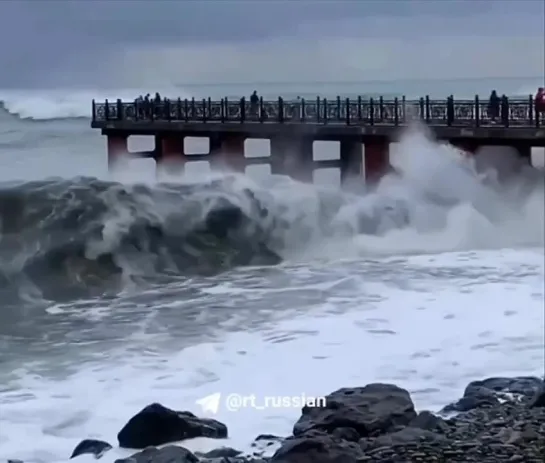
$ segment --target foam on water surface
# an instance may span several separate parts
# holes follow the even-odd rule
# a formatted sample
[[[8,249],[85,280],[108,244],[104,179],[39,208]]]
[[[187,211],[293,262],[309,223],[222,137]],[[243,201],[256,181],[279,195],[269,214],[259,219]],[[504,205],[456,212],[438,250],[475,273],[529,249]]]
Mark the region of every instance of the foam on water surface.
[[[129,417],[148,403],[159,401],[167,406],[203,414],[194,401],[215,392],[266,395],[322,395],[344,386],[356,386],[375,381],[394,382],[410,390],[419,407],[438,408],[460,395],[468,381],[490,375],[526,375],[543,373],[543,300],[544,262],[542,249],[523,251],[512,250],[456,253],[392,259],[371,263],[347,261],[339,264],[336,272],[351,282],[337,291],[330,286],[324,289],[323,302],[302,313],[252,331],[223,335],[214,342],[195,345],[176,352],[152,352],[153,339],[131,339],[121,351],[111,353],[110,360],[89,364],[73,375],[57,380],[36,376],[22,369],[14,384],[5,385],[0,397],[2,405],[0,458],[15,457],[28,461],[65,461],[80,438],[97,437],[115,443],[116,434]],[[246,449],[257,433],[288,434],[299,413],[297,409],[246,409],[231,413],[221,406],[217,418],[228,425],[231,436],[227,444]],[[236,292],[261,292],[264,298],[267,288],[247,288],[244,280],[232,279],[231,286],[207,290],[211,304]],[[226,443],[201,439],[186,443],[191,450],[208,449]],[[283,270],[287,276],[312,271],[286,265]],[[117,449],[103,457],[105,462],[130,452]],[[384,273],[383,282],[373,273],[378,265]],[[397,276],[387,274],[395,267]]]

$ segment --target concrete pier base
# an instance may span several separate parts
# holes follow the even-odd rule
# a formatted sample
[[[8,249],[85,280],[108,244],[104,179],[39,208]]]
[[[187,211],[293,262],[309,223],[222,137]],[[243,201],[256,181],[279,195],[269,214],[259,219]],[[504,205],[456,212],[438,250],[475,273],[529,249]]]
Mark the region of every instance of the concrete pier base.
[[[107,142],[108,166],[109,172],[117,169],[123,160],[129,154],[128,147],[128,135],[107,135]]]
[[[270,139],[270,160],[271,174],[276,175],[286,175],[289,168],[290,154],[289,156],[290,146],[289,139],[284,137],[274,137]]]
[[[389,141],[385,138],[376,138],[375,140],[365,142],[365,154],[364,158],[366,183],[377,183],[390,169]]]
[[[161,135],[155,137],[156,150],[155,155],[155,159],[157,163],[157,168],[166,173],[173,175],[182,175],[184,168],[185,160],[183,142],[183,138],[178,133],[173,135]]]
[[[520,145],[516,147],[519,156],[524,162],[525,163],[529,165],[532,165],[532,147],[528,145]]]
[[[360,140],[351,141],[353,140],[341,140],[340,145],[340,159],[341,183],[343,184],[351,179],[358,178],[362,179],[363,157],[363,146]]]

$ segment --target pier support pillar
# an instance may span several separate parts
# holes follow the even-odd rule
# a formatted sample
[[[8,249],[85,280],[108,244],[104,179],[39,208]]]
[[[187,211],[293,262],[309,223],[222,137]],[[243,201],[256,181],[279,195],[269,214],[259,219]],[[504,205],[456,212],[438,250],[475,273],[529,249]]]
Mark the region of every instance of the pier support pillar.
[[[313,139],[305,137],[280,137],[272,137],[270,141],[271,153],[271,173],[274,175],[285,175],[289,176],[295,180],[303,182],[312,182],[313,164]]]
[[[128,148],[128,136],[124,135],[114,134],[116,135],[109,134],[107,137],[107,144],[108,166],[109,171],[112,171],[118,168],[121,162],[127,157],[129,153]]]
[[[224,165],[232,171],[244,173],[245,171],[245,154],[244,149],[245,137],[239,134],[226,134],[221,137],[220,142],[216,141],[215,144],[221,143],[221,157]],[[211,150],[212,152],[212,138],[210,141]],[[217,149],[217,145],[213,148]]]
[[[220,166],[220,169],[223,162],[222,155],[222,139],[220,135],[216,133],[212,133],[209,138],[209,145],[210,167],[212,168]]]
[[[532,147],[529,145],[520,145],[516,147],[519,157],[525,164],[532,165],[532,156],[531,158],[532,151]]]
[[[366,183],[377,183],[384,175],[390,171],[389,154],[389,140],[385,138],[375,138],[365,142],[364,165],[365,163],[365,175]]]
[[[341,140],[340,145],[341,184],[343,184],[352,178],[362,177],[363,155],[363,146],[360,140]]]
[[[165,172],[172,175],[180,175],[183,171],[185,161],[183,143],[183,137],[178,134],[163,134],[155,137],[156,150],[155,157],[157,164],[157,168],[159,168]]]

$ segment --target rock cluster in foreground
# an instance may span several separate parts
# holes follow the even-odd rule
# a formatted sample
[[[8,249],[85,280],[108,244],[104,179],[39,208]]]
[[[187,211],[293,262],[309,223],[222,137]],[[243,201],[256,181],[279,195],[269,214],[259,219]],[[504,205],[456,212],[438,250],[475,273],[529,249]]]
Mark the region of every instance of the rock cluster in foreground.
[[[193,453],[179,445],[159,446],[197,437],[227,438],[228,428],[218,420],[199,418],[189,412],[177,412],[158,404],[149,405],[129,420],[118,435],[119,446],[127,448],[143,449],[128,458],[117,460],[116,463],[357,463],[367,462],[392,463],[429,462],[468,463],[472,462],[489,463],[505,462],[542,463],[545,459],[545,381],[535,377],[517,377],[513,378],[490,378],[469,383],[461,400],[447,406],[437,415],[426,411],[416,412],[409,392],[395,385],[374,383],[360,388],[344,388],[329,394],[326,408],[305,407],[290,437],[259,436],[253,445],[256,450],[252,455],[245,455],[235,449],[222,447],[205,454]],[[113,447],[109,443],[93,440],[84,440],[74,449],[71,458],[86,453],[94,454],[98,458]],[[267,446],[276,443],[279,447],[271,458],[263,456]]]

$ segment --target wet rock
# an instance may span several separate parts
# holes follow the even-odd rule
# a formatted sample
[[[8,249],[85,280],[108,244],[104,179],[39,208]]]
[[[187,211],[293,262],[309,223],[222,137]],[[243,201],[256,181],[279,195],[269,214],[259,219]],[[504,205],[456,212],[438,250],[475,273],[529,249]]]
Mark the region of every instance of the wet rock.
[[[197,437],[222,438],[227,438],[227,426],[217,420],[200,418],[189,412],[178,412],[165,407],[157,402],[146,407],[130,419],[117,435],[120,447],[142,449],[147,447],[160,445]]]
[[[251,456],[238,456],[236,457],[232,457],[210,458],[200,459],[198,463],[268,463],[268,459],[258,458]]]
[[[316,434],[312,436],[303,435],[287,439],[272,457],[269,463],[358,463],[364,454],[360,447],[356,443],[349,442],[327,435]]]
[[[530,408],[539,407],[545,407],[545,381],[543,381],[540,386],[538,390],[536,391],[534,396],[529,404]]]
[[[460,412],[465,412],[479,408],[489,408],[497,406],[502,402],[508,400],[531,400],[540,388],[543,383],[542,379],[535,377],[516,377],[512,378],[500,377],[494,377],[469,383],[465,390],[462,398],[456,402],[448,405],[442,409],[441,413]]]
[[[398,426],[408,425],[416,416],[412,399],[406,390],[391,384],[372,383],[364,387],[339,389],[326,397],[326,407],[313,407],[305,406],[302,411],[302,416],[295,425],[293,432],[294,436],[302,435],[313,429],[320,430],[331,433],[338,428],[354,428],[360,437],[374,436],[386,433]]]
[[[90,454],[94,455],[96,459],[100,458],[109,450],[113,447],[108,443],[104,441],[92,439],[85,439],[80,442],[75,448],[71,454],[70,459],[83,454]]]
[[[499,405],[499,399],[491,390],[481,387],[474,387],[468,391],[467,388],[464,396],[457,401],[446,406],[442,409],[440,413],[464,412],[479,408],[490,408]]]
[[[115,460],[115,463],[198,463],[199,459],[191,452],[183,447],[175,446],[166,446],[160,449],[154,447],[150,447],[132,455],[127,458]]]
[[[403,445],[409,443],[422,443],[427,441],[430,442],[442,442],[447,441],[445,437],[437,433],[417,428],[408,427],[390,434],[380,436],[374,439],[374,446],[385,447],[389,446],[392,447],[398,445]]]
[[[464,392],[464,396],[472,395],[474,389],[483,388],[493,392],[521,395],[530,398],[539,390],[543,383],[543,380],[537,377],[515,377],[511,378],[503,377],[492,377],[486,379],[469,383]]]
[[[261,457],[266,454],[270,455],[279,448],[284,439],[285,438],[268,434],[264,434],[256,437],[256,439],[251,443],[252,455]]]
[[[360,438],[358,431],[356,429],[348,427],[344,427],[340,428],[335,428],[331,434],[336,437],[347,441],[357,442]]]
[[[282,437],[270,434],[259,434],[254,440],[254,442],[267,441],[274,441],[274,442],[283,440],[284,438]]]
[[[419,428],[425,430],[439,432],[446,432],[449,428],[448,424],[440,417],[428,411],[423,411],[418,413],[418,414],[408,425],[414,428]]]
[[[201,459],[227,458],[231,458],[236,457],[242,454],[242,452],[238,450],[228,447],[220,447],[222,448],[215,449],[205,453],[195,453]]]

